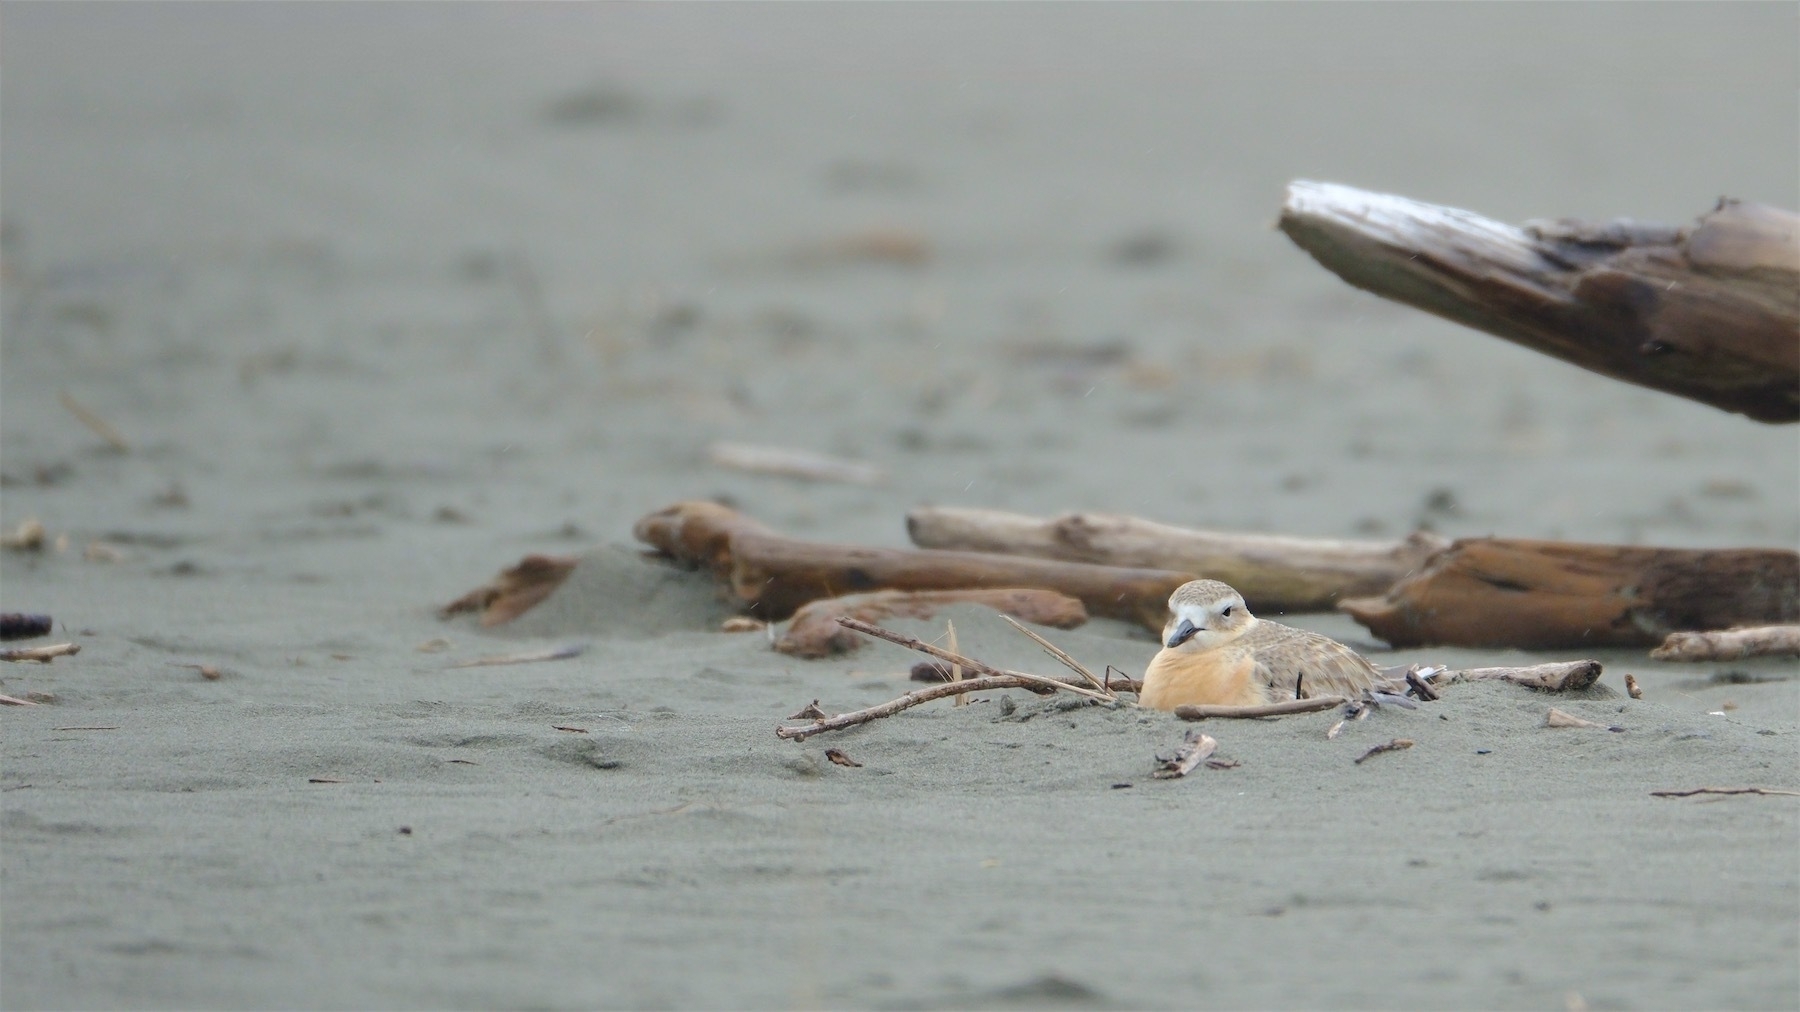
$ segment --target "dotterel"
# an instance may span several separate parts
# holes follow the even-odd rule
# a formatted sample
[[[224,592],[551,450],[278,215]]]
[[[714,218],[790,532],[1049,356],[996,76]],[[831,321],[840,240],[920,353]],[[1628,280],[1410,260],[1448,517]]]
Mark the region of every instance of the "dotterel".
[[[1146,670],[1139,702],[1144,707],[1165,710],[1188,704],[1255,706],[1290,699],[1333,695],[1359,699],[1367,689],[1391,689],[1390,679],[1357,653],[1326,636],[1254,617],[1246,607],[1241,593],[1216,580],[1197,580],[1180,586],[1169,598],[1171,616],[1163,631],[1163,645]]]

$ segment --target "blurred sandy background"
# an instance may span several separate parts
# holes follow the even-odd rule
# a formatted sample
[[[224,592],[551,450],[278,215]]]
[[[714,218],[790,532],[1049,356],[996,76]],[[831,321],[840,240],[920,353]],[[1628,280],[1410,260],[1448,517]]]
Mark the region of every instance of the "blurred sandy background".
[[[1216,732],[1244,769],[1163,785],[1144,773],[1182,730],[1165,717],[1048,711],[1026,723],[938,707],[804,747],[774,741],[773,723],[815,696],[843,710],[905,691],[898,651],[806,664],[712,630],[709,590],[602,550],[596,581],[506,637],[439,623],[431,610],[524,553],[627,544],[633,519],[674,499],[721,495],[794,535],[903,545],[905,509],[926,502],[1048,513],[1093,508],[1194,525],[1315,535],[1492,534],[1701,546],[1800,543],[1800,434],[1614,383],[1346,288],[1271,228],[1289,179],[1326,179],[1464,207],[1507,221],[1566,215],[1686,221],[1724,195],[1800,207],[1800,65],[1794,5],[0,5],[1,523],[40,518],[71,550],[0,558],[0,608],[53,612],[85,649],[49,668],[7,667],[0,693],[53,693],[55,705],[1,711],[0,1000],[7,1007],[1394,1006],[1791,1007],[1800,991],[1800,820],[1790,798],[1665,802],[1647,790],[1721,781],[1795,786],[1800,703],[1792,663],[1671,667],[1606,655],[1653,690],[1631,715],[1605,697],[1569,704],[1633,729],[1604,740],[1542,737],[1542,697],[1483,685],[1403,727],[1421,746],[1355,768],[1304,719]],[[883,486],[812,485],[712,468],[705,447],[722,438],[836,453],[883,467]],[[1099,622],[1066,638],[1084,659],[1139,669],[1154,643]],[[455,660],[577,639],[591,648],[573,662],[451,671]],[[65,391],[113,422],[133,447],[113,453],[57,402]],[[972,614],[957,623],[998,662],[1042,662]],[[1302,621],[1377,652],[1358,626],[1322,615]],[[831,744],[866,762],[852,771],[817,758]],[[177,663],[223,666],[210,683]]]

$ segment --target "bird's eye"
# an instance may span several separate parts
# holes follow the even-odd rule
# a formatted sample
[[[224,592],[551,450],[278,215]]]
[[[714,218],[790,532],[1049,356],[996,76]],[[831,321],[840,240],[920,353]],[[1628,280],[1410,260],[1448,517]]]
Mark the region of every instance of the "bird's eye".
[[[1233,606],[1227,606],[1225,607],[1221,613],[1221,617],[1230,617],[1233,611]]]

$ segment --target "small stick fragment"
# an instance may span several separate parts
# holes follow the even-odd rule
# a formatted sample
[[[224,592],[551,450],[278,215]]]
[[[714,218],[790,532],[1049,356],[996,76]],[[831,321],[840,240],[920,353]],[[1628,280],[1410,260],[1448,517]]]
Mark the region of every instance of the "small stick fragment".
[[[786,719],[793,720],[804,719],[823,720],[828,716],[819,705],[820,700],[816,699],[796,713],[792,714]]]
[[[308,778],[308,783],[315,784],[341,784],[346,782],[340,779],[317,777],[315,778]],[[449,760],[456,763],[459,760]]]
[[[50,663],[55,657],[76,655],[82,647],[74,643],[61,643],[34,647],[0,649],[0,661],[21,662]]]
[[[881,469],[866,464],[790,448],[721,442],[709,446],[708,457],[713,464],[736,470],[798,478],[803,480],[872,485],[881,483],[885,477]]]
[[[1205,763],[1208,768],[1217,769],[1227,769],[1240,767],[1243,763],[1234,759],[1215,758],[1208,758]]]
[[[1552,707],[1546,715],[1544,726],[1554,728],[1586,728],[1603,729],[1614,732],[1623,732],[1626,728],[1616,725],[1607,725],[1587,720]]]
[[[114,730],[121,729],[116,725],[110,725],[106,726],[69,726],[52,728],[53,731],[95,731]]]
[[[1643,697],[1643,692],[1634,675],[1629,673],[1624,676],[1624,681],[1629,697],[1635,700],[1641,700]]]
[[[222,672],[216,667],[210,665],[187,663],[176,663],[171,666],[195,670],[206,680],[219,680],[222,676]]]
[[[1184,743],[1171,758],[1158,760],[1161,766],[1152,773],[1153,778],[1166,779],[1183,777],[1209,758],[1217,748],[1216,740],[1194,728],[1184,736]]]
[[[131,449],[130,445],[118,430],[97,414],[79,402],[65,390],[59,392],[59,400],[64,407],[96,435],[106,442],[115,450],[121,453],[128,453]]]
[[[1668,635],[1660,646],[1650,652],[1650,658],[1665,661],[1707,661],[1732,660],[1757,656],[1800,656],[1800,625],[1768,625],[1707,632],[1675,632]]]
[[[1702,787],[1688,790],[1658,790],[1650,792],[1651,796],[1660,797],[1684,797],[1704,794],[1733,795],[1752,794],[1757,795],[1800,796],[1800,791],[1795,791],[1758,787]]]
[[[1409,749],[1415,744],[1414,740],[1397,738],[1388,742],[1373,746],[1360,756],[1354,760],[1354,764],[1359,764],[1376,755],[1384,753]]]
[[[40,705],[36,702],[18,698],[8,695],[0,695],[0,705],[17,706],[33,706]]]
[[[1346,722],[1346,719],[1339,719],[1326,733],[1327,740],[1334,740],[1341,732]]]
[[[1323,696],[1281,702],[1258,706],[1186,705],[1176,707],[1174,712],[1177,717],[1186,720],[1201,720],[1211,718],[1253,718],[1312,712],[1334,708],[1347,702],[1343,697]]]
[[[835,748],[827,748],[824,753],[827,759],[833,763],[840,766],[860,768],[863,764],[850,758],[847,754]]]
[[[587,647],[581,644],[572,644],[542,650],[503,655],[490,656],[451,665],[452,669],[486,666],[508,665],[573,658],[583,653]]]
[[[3,613],[0,617],[0,640],[11,640],[49,635],[53,626],[52,616],[45,614]]]
[[[1440,699],[1440,695],[1425,677],[1421,677],[1420,672],[1409,670],[1404,678],[1413,693],[1422,701],[1436,701]]]
[[[552,729],[564,732],[573,733],[588,734],[589,730],[585,728],[570,726],[552,725]]]
[[[509,621],[543,601],[568,578],[578,564],[578,557],[532,554],[524,557],[518,564],[502,572],[487,584],[468,593],[440,609],[440,617],[447,618],[465,612],[481,612],[480,625],[489,627]]]

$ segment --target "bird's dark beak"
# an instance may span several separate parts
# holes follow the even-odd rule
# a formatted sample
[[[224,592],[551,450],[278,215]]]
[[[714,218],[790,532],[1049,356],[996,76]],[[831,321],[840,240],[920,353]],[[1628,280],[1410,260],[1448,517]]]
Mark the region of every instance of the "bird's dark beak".
[[[1194,636],[1200,630],[1189,620],[1183,617],[1168,637],[1165,645],[1169,648],[1176,648]]]

